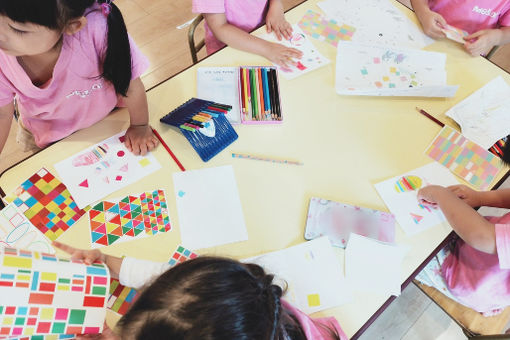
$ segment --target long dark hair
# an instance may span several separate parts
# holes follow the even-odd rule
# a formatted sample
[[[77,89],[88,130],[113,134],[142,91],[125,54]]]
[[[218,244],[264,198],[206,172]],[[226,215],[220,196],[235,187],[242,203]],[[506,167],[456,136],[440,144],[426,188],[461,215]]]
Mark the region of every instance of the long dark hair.
[[[106,0],[0,0],[0,14],[9,17],[11,20],[22,23],[31,23],[40,25],[52,29],[62,30],[70,20],[84,16],[89,8],[93,6],[96,2],[100,4],[108,2]],[[117,93],[126,97],[132,75],[131,66],[132,66],[129,40],[125,23],[119,8],[113,3],[111,3],[111,12],[107,18],[108,31],[107,34],[107,48],[104,56],[102,56],[102,76],[113,84]]]
[[[286,339],[305,340],[306,337],[296,318],[281,305],[282,289],[273,283],[273,275],[267,275],[260,266],[253,264],[245,264],[230,259],[204,256],[183,263],[166,271],[144,290],[138,299],[117,324],[122,339],[153,339],[192,340],[196,339],[207,340],[227,340],[231,339],[242,340],[282,340]]]

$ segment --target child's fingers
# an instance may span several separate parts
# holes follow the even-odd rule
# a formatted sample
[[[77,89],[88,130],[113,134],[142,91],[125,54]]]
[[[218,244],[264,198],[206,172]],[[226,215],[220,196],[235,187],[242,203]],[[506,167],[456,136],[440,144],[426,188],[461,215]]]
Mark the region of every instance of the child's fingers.
[[[148,150],[148,146],[147,143],[140,143],[139,147],[140,149],[140,154],[143,156],[145,156]]]
[[[126,148],[131,152],[133,152],[132,147],[132,145],[130,137],[126,137],[125,140],[124,145],[125,143]]]
[[[282,40],[282,36],[280,30],[280,28],[279,27],[275,27],[273,30],[278,40],[280,41]]]
[[[77,251],[77,249],[68,245],[62,243],[57,241],[53,241],[52,244],[54,246],[60,249],[69,254],[72,254]]]
[[[300,59],[301,58],[303,54],[302,52],[298,50],[293,48],[290,48],[286,50],[286,56],[290,58],[296,58]]]
[[[267,33],[271,33],[272,31],[272,26],[270,21],[267,21],[266,23],[266,27]]]

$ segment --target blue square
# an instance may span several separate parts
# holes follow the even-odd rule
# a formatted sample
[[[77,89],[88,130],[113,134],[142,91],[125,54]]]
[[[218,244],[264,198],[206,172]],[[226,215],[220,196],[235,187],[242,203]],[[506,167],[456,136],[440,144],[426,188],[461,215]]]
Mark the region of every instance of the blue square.
[[[18,307],[17,311],[17,315],[26,315],[27,313],[27,309],[28,311],[27,307]]]
[[[14,203],[17,207],[21,206],[24,202],[19,198],[17,198],[13,201]]]
[[[190,255],[190,251],[189,250],[185,250],[183,254],[186,256],[189,256]]]
[[[25,203],[27,206],[31,207],[37,203],[37,201],[34,197],[30,197]]]
[[[21,184],[21,187],[26,190],[34,185],[33,184],[30,180],[29,180],[27,180]]]
[[[55,224],[51,221],[50,221],[46,223],[46,227],[49,229],[51,229]]]
[[[69,226],[71,226],[76,222],[72,219],[70,219],[70,220],[65,223]]]
[[[51,220],[52,219],[56,216],[53,212],[50,212],[47,216],[47,218]]]
[[[65,200],[65,198],[61,195],[59,195],[52,200],[58,205],[62,204]]]

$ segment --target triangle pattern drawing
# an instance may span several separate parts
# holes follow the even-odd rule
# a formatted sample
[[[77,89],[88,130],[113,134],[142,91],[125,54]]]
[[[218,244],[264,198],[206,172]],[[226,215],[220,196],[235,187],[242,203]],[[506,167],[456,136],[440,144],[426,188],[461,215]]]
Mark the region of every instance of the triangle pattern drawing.
[[[423,218],[424,217],[413,213],[410,213],[411,216],[415,224],[419,224],[420,222]]]

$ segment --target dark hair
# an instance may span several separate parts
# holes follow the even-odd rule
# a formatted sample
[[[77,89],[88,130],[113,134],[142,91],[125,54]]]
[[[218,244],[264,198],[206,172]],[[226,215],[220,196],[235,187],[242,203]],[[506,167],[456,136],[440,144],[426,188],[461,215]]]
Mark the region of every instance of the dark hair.
[[[71,19],[78,18],[87,15],[86,11],[96,3],[106,3],[106,0],[0,0],[0,14],[9,17],[11,20],[22,23],[31,23],[40,25],[52,29],[62,30]],[[126,27],[121,12],[115,4],[111,3],[111,12],[108,16],[107,21],[108,30],[107,37],[107,48],[104,56],[102,56],[102,76],[113,84],[117,93],[126,97],[132,75],[130,45]]]
[[[501,156],[502,160],[506,165],[510,166],[510,135],[506,137],[505,145],[503,146],[502,151],[503,155]]]
[[[281,305],[282,289],[273,283],[273,275],[267,275],[260,266],[253,264],[245,264],[230,259],[204,256],[183,263],[166,271],[144,290],[138,299],[118,323],[121,339],[127,339],[218,340],[234,339],[239,340],[282,340],[286,339],[305,340],[305,335],[296,318]]]

